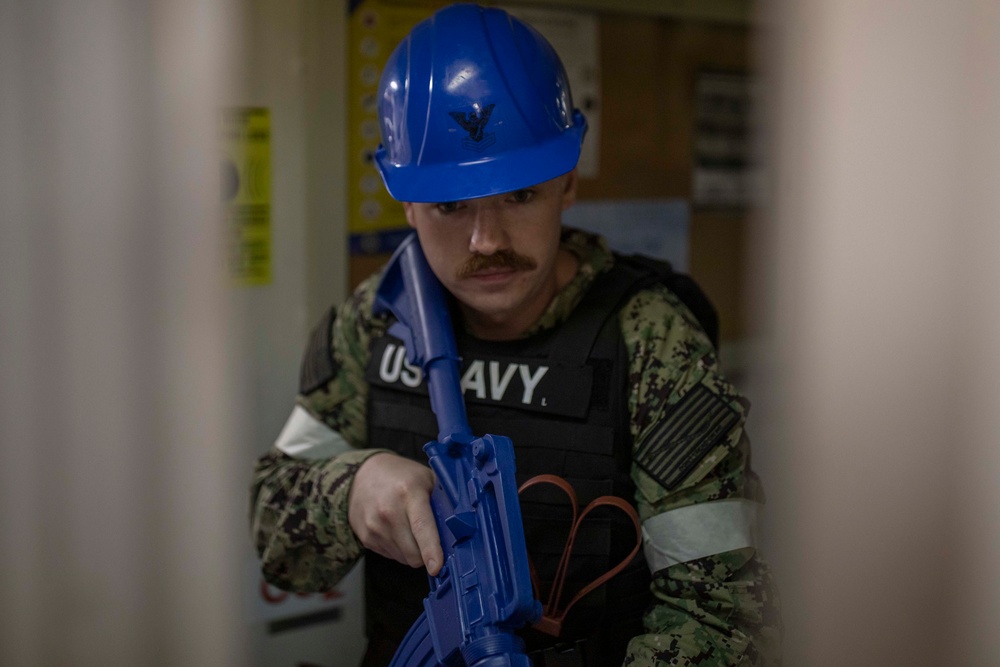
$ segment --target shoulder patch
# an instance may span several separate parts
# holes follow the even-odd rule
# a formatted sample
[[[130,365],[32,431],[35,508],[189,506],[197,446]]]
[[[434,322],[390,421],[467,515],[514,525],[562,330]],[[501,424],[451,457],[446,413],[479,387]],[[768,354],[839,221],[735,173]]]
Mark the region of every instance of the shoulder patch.
[[[649,436],[635,454],[635,462],[668,490],[674,489],[729,432],[739,421],[741,415],[722,398],[700,384],[692,388],[672,409]]]
[[[311,332],[307,348],[302,360],[300,371],[299,391],[303,395],[307,395],[324,386],[334,378],[339,370],[339,366],[332,357],[332,329],[336,315],[336,309],[332,307]]]

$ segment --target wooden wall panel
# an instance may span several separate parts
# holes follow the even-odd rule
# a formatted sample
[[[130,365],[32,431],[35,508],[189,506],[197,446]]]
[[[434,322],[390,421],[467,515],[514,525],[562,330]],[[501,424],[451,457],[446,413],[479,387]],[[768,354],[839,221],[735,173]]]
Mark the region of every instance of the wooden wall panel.
[[[608,14],[601,19],[602,79],[602,122],[599,179],[581,180],[580,199],[691,198],[695,112],[695,85],[698,73],[704,70],[749,71],[750,33],[748,27]],[[723,340],[740,339],[745,329],[740,286],[744,268],[746,212],[694,210],[691,223],[691,272],[719,309]]]

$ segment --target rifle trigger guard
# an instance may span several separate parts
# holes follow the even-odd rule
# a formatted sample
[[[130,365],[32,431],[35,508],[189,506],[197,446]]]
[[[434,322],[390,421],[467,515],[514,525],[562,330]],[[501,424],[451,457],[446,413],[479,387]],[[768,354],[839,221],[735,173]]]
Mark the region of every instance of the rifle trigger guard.
[[[578,500],[572,485],[562,478],[552,474],[544,474],[533,477],[522,484],[518,490],[519,495],[528,488],[542,484],[552,485],[563,491],[570,500],[573,514],[572,524],[555,576],[548,600],[544,605],[542,617],[533,624],[534,628],[546,634],[557,637],[561,634],[562,626],[569,611],[579,600],[620,572],[635,558],[642,544],[641,524],[636,510],[624,499],[614,496],[601,496],[590,502],[582,512],[578,512]],[[583,520],[592,510],[601,506],[613,506],[624,512],[632,521],[636,531],[636,545],[629,554],[615,566],[582,588],[561,610],[559,604],[577,531]],[[535,567],[529,556],[530,575],[536,594],[540,592],[540,588]]]

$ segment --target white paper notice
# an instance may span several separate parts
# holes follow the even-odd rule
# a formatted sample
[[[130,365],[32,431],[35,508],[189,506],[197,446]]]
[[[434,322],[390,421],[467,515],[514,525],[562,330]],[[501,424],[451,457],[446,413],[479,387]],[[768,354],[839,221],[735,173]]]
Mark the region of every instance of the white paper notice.
[[[678,271],[687,272],[689,261],[689,234],[690,206],[686,200],[674,199],[654,200],[579,201],[563,214],[564,225],[598,233],[605,237],[611,248],[624,254],[641,254],[658,259],[667,260]]]

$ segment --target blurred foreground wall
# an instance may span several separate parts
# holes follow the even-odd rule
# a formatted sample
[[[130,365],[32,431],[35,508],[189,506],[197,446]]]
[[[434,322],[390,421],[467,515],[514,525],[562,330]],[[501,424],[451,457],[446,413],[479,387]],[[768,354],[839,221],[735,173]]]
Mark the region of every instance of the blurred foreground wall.
[[[246,348],[240,360],[250,408],[244,421],[246,455],[239,467],[248,485],[253,460],[271,448],[293,408],[299,380],[299,366],[311,331],[333,305],[345,299],[347,274],[346,77],[348,7],[346,0],[248,0],[243,3],[243,36],[237,70],[245,87],[226,101],[227,106],[265,108],[270,115],[271,279],[265,284],[239,287],[234,294],[240,306]],[[242,591],[248,605],[248,648],[259,667],[291,667],[302,665],[333,667],[358,665],[364,650],[361,566],[338,584],[335,592],[293,595],[263,585],[258,557],[248,536],[241,549]],[[248,525],[245,517],[240,516],[240,529]]]
[[[764,4],[759,35],[767,84],[771,201],[754,230],[757,357],[753,373],[755,453],[769,472],[770,508],[779,547],[773,556],[783,588],[790,665],[1000,665],[1000,295],[1000,5],[993,0],[887,2],[772,0]]]
[[[12,667],[43,665],[244,665],[239,565],[245,540],[245,492],[248,464],[234,434],[237,406],[229,371],[233,345],[219,210],[218,113],[226,85],[232,15],[221,0],[134,1],[14,0],[0,4],[0,636],[0,664]]]

